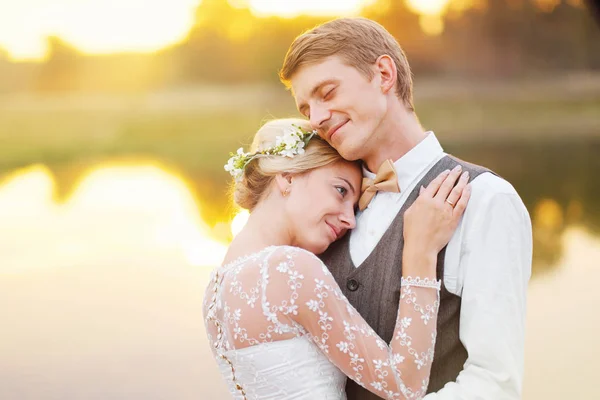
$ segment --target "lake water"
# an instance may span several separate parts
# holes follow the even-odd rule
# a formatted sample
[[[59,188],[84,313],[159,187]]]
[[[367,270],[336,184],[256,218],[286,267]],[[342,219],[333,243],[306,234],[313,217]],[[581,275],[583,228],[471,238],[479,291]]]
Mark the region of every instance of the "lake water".
[[[84,176],[64,202],[56,203],[54,193],[57,184],[46,166],[34,166],[14,172],[0,183],[0,392],[0,400],[124,399],[228,399],[206,341],[200,307],[210,268],[220,262],[227,244],[214,238],[214,228],[202,220],[200,207],[183,181],[152,162],[135,165],[102,164]],[[596,289],[600,276],[600,141],[589,140],[580,142],[535,143],[512,145],[499,143],[457,144],[446,148],[459,157],[488,166],[514,184],[531,213],[534,227],[535,251],[534,273],[529,287],[526,347],[525,399],[594,398],[596,369],[588,366],[600,356],[600,346],[595,342],[600,333],[600,291]]]

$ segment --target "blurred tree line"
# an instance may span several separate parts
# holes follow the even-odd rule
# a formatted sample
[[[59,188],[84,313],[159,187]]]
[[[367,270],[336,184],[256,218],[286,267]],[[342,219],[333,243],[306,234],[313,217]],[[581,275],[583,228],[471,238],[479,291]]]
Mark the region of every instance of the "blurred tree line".
[[[6,53],[0,50],[0,92],[28,91],[43,92],[72,91],[134,91],[195,84],[277,83],[277,73],[289,44],[300,33],[327,19],[299,15],[295,18],[255,17],[246,6],[224,0],[203,0],[196,10],[195,24],[183,42],[152,54],[122,54],[86,56],[57,36],[48,38],[49,56],[41,63],[11,62]],[[405,50],[416,74],[492,78],[552,74],[558,71],[588,71],[600,69],[600,29],[582,0],[479,0],[464,9],[465,0],[452,0],[443,18],[444,30],[440,35],[426,35],[420,24],[420,17],[399,0],[378,0],[363,9],[362,14],[383,24],[398,40]]]

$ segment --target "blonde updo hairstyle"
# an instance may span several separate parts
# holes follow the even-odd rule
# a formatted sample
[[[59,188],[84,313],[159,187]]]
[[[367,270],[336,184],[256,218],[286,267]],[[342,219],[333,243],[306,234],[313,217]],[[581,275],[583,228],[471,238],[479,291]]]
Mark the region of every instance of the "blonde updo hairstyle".
[[[292,158],[281,156],[260,157],[253,160],[246,166],[242,180],[235,183],[233,190],[233,200],[240,207],[252,211],[256,206],[267,194],[272,183],[277,175],[283,173],[302,174],[317,168],[343,160],[339,153],[324,140],[316,135],[309,142],[303,154],[297,155]],[[276,137],[283,136],[285,131],[289,129],[295,129],[293,125],[297,126],[306,131],[313,130],[307,120],[290,118],[272,120],[266,123],[257,131],[249,152],[253,153],[275,146]]]

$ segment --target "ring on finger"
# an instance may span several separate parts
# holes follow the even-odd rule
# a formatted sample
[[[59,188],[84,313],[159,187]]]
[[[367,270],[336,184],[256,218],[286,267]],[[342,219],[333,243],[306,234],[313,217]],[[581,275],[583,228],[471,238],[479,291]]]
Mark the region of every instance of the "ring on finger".
[[[449,200],[447,199],[444,201],[449,204],[453,207],[455,206],[455,204]]]

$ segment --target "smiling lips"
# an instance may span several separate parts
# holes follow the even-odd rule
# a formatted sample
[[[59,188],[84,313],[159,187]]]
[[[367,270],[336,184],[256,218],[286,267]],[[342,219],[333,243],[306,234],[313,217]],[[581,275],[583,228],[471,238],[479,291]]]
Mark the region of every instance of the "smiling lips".
[[[342,230],[329,223],[327,223],[327,224],[331,230],[335,238],[334,240],[338,240],[341,235]]]
[[[349,121],[347,120],[345,120],[332,127],[327,133],[328,142],[329,140],[330,142],[332,138],[335,133],[343,126]]]

